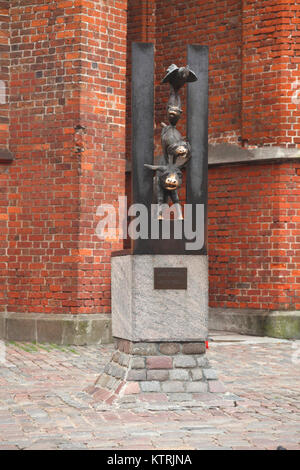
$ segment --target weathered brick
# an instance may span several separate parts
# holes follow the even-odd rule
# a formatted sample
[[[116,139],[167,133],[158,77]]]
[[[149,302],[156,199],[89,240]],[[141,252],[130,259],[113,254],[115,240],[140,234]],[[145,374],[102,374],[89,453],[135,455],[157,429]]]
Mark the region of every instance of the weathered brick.
[[[105,388],[105,387],[108,382],[110,378],[107,374],[103,373],[100,377],[97,383],[97,386],[104,388]]]
[[[150,356],[146,358],[146,367],[149,369],[171,369],[173,365],[173,360],[171,357],[165,356]]]
[[[135,357],[131,358],[131,368],[134,369],[141,369],[145,368],[145,358],[143,357]]]
[[[208,365],[208,360],[206,356],[207,355],[204,355],[196,357],[197,364],[200,368],[207,367]]]
[[[159,381],[146,381],[144,382],[140,382],[140,386],[142,391],[145,392],[160,392],[161,390],[161,386]]]
[[[206,351],[205,342],[202,342],[198,343],[184,343],[182,346],[182,353],[185,354],[204,354]]]
[[[112,361],[119,363],[120,353],[119,351],[115,351],[112,356]]]
[[[167,393],[170,392],[183,392],[185,391],[185,387],[183,382],[177,381],[165,381],[167,382],[162,382],[162,391]]]
[[[174,368],[189,368],[196,367],[197,363],[195,358],[191,356],[176,356],[174,359]]]
[[[116,339],[116,342],[115,342],[117,349],[122,353],[130,354],[132,348],[132,344],[130,341],[122,339]]]
[[[186,381],[190,379],[189,371],[182,369],[172,369],[174,370],[170,370],[169,374],[170,376],[170,380],[177,380]]]
[[[111,376],[110,375],[109,379],[106,384],[106,388],[110,390],[114,390],[119,382],[118,379],[115,378]]]
[[[208,391],[208,387],[207,383],[199,381],[194,381],[196,382],[187,382],[185,385],[186,390],[187,392],[200,393],[204,393]]]
[[[213,369],[203,369],[203,374],[205,378],[205,379],[210,380],[217,380],[218,378],[216,371]]]
[[[128,366],[130,362],[130,358],[131,356],[129,354],[121,353],[119,357],[119,364],[122,366],[126,367]]]
[[[134,370],[130,370],[127,375],[126,380],[131,381],[137,381],[146,380],[146,370],[136,369]]]
[[[157,348],[157,344],[155,343],[148,343],[144,342],[146,343],[134,343],[133,342],[131,352],[132,350],[132,354],[142,356],[152,356],[157,354],[158,353]]]
[[[223,383],[218,380],[210,380],[208,383],[208,391],[212,393],[224,393],[226,390],[223,384]]]
[[[99,389],[94,395],[93,398],[97,401],[104,401],[108,399],[111,395],[112,392],[108,390],[100,388]]]
[[[159,351],[163,354],[168,355],[173,355],[177,354],[180,350],[180,345],[177,343],[161,343],[159,347]]]
[[[203,373],[201,368],[196,368],[191,370],[191,377],[193,381],[197,381],[202,380],[203,376]]]
[[[169,370],[159,369],[157,370],[153,369],[152,369],[147,371],[147,380],[162,381],[168,380],[169,376]]]
[[[136,394],[140,393],[140,386],[138,382],[128,382],[130,383],[126,383],[122,389],[122,394],[127,395]]]
[[[126,371],[126,369],[114,364],[115,363],[111,363],[111,367],[109,371],[110,375],[118,379],[122,378],[123,379],[125,375]]]

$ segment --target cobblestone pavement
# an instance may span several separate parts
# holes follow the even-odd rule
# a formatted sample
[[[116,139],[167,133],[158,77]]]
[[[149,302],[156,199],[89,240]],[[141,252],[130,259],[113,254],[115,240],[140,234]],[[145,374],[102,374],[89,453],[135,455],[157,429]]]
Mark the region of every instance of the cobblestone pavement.
[[[211,334],[208,353],[211,364],[218,372],[229,393],[242,397],[232,405],[232,400],[220,407],[183,408],[179,406],[172,410],[159,410],[101,409],[84,390],[88,386],[92,385],[108,360],[113,349],[113,345],[78,347],[60,347],[52,345],[36,345],[21,343],[0,343],[0,449],[112,449],[116,450],[135,449],[275,449],[280,445],[290,450],[300,450],[300,341],[288,341],[265,338],[248,337],[219,332]]]

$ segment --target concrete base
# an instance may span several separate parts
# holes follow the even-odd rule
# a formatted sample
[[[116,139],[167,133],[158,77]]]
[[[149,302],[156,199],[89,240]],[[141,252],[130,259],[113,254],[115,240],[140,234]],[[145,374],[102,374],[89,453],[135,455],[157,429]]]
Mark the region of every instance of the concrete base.
[[[0,339],[11,341],[19,341],[41,343],[52,343],[62,345],[77,345],[100,344],[112,343],[111,326],[111,321],[110,316],[101,314],[89,315],[82,315],[34,314],[26,313],[22,314],[18,313],[0,313]]]
[[[73,315],[0,313],[0,339],[11,341],[24,341],[42,343],[51,343],[65,345],[109,344],[113,341],[111,329],[111,315]],[[254,310],[243,310],[217,309],[209,308],[209,330],[225,331],[247,335],[272,337],[286,339],[300,339],[300,311],[284,312],[270,312]]]
[[[267,311],[244,309],[235,309],[209,308],[209,330],[215,330],[233,332],[247,335],[262,336],[266,336],[285,339],[300,339],[300,311]]]

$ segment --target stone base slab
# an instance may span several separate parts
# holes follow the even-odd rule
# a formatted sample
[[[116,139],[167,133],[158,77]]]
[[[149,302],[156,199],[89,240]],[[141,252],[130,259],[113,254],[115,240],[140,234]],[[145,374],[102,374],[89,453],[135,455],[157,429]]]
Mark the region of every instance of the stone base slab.
[[[110,361],[106,366],[104,371],[99,377],[94,385],[87,390],[93,396],[96,401],[110,405],[114,403],[121,404],[132,402],[136,404],[147,401],[156,401],[168,403],[177,402],[192,402],[210,394],[224,394],[225,388],[219,380],[215,371],[210,365],[206,355],[206,347],[205,342],[135,342],[121,339],[115,339],[115,349]]]
[[[182,341],[198,341],[207,339],[208,307],[208,261],[207,256],[201,255],[129,255],[112,257],[112,279],[111,284],[112,306],[112,333],[114,337],[121,338],[136,342]],[[187,287],[182,289],[172,287],[171,274],[167,280],[168,288],[155,289],[154,276],[154,270],[169,269],[186,269],[187,275]]]
[[[265,336],[286,339],[300,339],[300,311],[269,311],[246,309],[235,309],[209,308],[209,329],[212,330],[226,331],[248,335],[261,336]]]
[[[111,327],[111,316],[101,314],[85,315],[46,314],[24,313],[0,313],[0,339],[11,341],[19,341],[41,343],[52,343],[60,345],[74,345],[105,344],[112,342]]]

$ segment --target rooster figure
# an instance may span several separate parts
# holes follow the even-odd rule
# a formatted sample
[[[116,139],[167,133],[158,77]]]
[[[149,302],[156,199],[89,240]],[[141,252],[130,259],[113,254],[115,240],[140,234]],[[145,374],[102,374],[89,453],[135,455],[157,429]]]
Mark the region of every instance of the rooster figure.
[[[172,106],[173,107],[178,108],[182,113],[181,106],[181,102],[179,94],[179,90],[188,82],[192,82],[197,81],[197,77],[194,72],[190,69],[188,65],[184,67],[179,67],[178,68],[176,64],[172,64],[167,70],[166,74],[161,83],[170,83],[170,98],[168,103],[168,107]]]
[[[178,68],[174,63],[167,70],[166,74],[161,83],[170,83],[170,95],[167,108],[167,114],[169,125],[162,123],[161,143],[162,143],[163,154],[159,165],[151,165],[145,164],[145,167],[156,172],[154,178],[155,197],[157,204],[157,219],[163,219],[163,208],[170,198],[176,208],[178,220],[183,218],[181,207],[179,201],[178,190],[182,183],[183,176],[181,170],[187,164],[191,157],[191,149],[189,143],[185,141],[180,132],[176,129],[176,125],[182,113],[179,91],[187,82],[193,82],[197,80],[195,73],[187,66]]]

